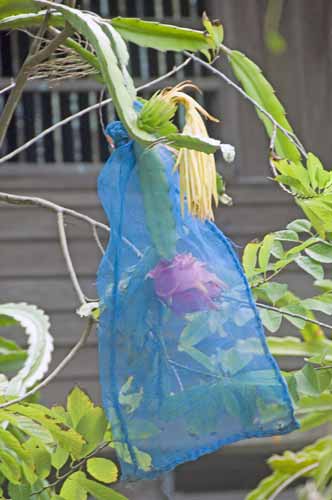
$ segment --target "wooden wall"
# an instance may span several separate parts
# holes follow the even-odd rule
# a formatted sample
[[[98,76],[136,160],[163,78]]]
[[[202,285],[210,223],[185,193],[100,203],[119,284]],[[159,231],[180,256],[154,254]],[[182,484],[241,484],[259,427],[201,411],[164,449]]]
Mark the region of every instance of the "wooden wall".
[[[330,122],[332,99],[329,91],[332,80],[330,60],[332,52],[332,3],[328,0],[285,0],[281,29],[288,42],[288,51],[282,56],[271,55],[264,46],[262,28],[266,2],[262,0],[215,0],[210,2],[210,12],[224,22],[227,45],[244,51],[262,66],[284,102],[295,129],[308,149],[316,152],[328,165],[330,157]],[[57,237],[56,221],[54,215],[44,210],[33,208],[25,209],[1,205],[0,213],[0,302],[21,301],[37,304],[50,314],[56,345],[53,367],[63,358],[80,334],[84,324],[74,313],[78,304],[66,272]],[[219,166],[230,180],[229,191],[235,201],[232,208],[221,207],[217,212],[217,222],[226,234],[232,238],[240,251],[245,242],[262,236],[265,232],[282,228],[287,222],[300,215],[289,197],[268,180],[267,140],[251,106],[221,81],[214,79],[204,79],[205,75],[199,74],[203,86],[208,85],[211,91],[209,97],[210,111],[223,118],[221,125],[214,129],[215,135],[236,145],[237,155],[235,167]],[[103,221],[103,216],[95,191],[96,179],[101,166],[100,161],[86,161],[83,155],[79,161],[72,162],[28,161],[26,157],[18,162],[0,166],[0,190],[18,194],[36,195],[81,211]],[[72,386],[78,382],[94,399],[99,400],[96,335],[94,333],[73,362],[43,394],[43,400],[48,403],[62,402]],[[67,217],[67,230],[70,237],[70,247],[85,293],[92,298],[96,297],[95,276],[100,256],[87,225]],[[208,481],[203,481],[205,487],[231,487],[248,457],[257,454],[249,447],[251,455],[235,454],[228,450],[217,455],[214,462],[204,459]],[[281,279],[287,280],[296,292],[304,295],[308,292],[309,280],[294,269]],[[197,474],[195,465],[180,469],[178,475],[180,488]],[[264,472],[261,458],[258,465],[245,474],[248,483],[256,482],[256,475]],[[218,475],[216,466],[233,464],[233,475]],[[83,132],[83,140],[95,141],[92,130]],[[198,478],[194,487],[200,488]]]

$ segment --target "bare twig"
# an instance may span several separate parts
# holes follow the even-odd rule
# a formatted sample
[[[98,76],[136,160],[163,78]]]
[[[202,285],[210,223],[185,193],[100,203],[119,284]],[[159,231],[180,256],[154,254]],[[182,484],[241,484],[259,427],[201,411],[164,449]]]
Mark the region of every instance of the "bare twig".
[[[0,123],[0,147],[1,147],[14,112],[23,92],[24,87],[29,77],[30,72],[33,67],[49,57],[59,45],[61,45],[72,32],[72,28],[68,25],[66,25],[63,31],[46,46],[35,54],[28,55],[17,76],[16,83],[9,96],[1,116]]]
[[[70,253],[66,234],[64,220],[64,215],[62,211],[58,211],[57,214],[58,230],[60,243],[62,251],[67,267],[68,272],[74,288],[81,304],[85,304],[86,300],[82,290],[80,286],[78,278],[72,261]]]
[[[17,148],[6,155],[0,158],[0,164],[5,162],[14,157],[23,151],[28,148],[36,142],[55,130],[59,127],[63,126],[68,123],[75,119],[79,118],[84,115],[99,108],[100,106],[104,106],[112,102],[112,98],[104,99],[100,104],[99,102],[84,109],[76,113],[71,115],[47,128],[33,138]],[[174,68],[166,74],[136,88],[136,90],[139,91],[156,85],[165,79],[170,77],[177,72],[182,69],[191,62],[191,58],[187,58],[184,62]]]
[[[85,343],[91,332],[95,321],[93,317],[90,317],[86,327],[82,333],[80,338],[74,346],[67,355],[51,373],[43,380],[32,389],[22,396],[18,398],[8,401],[0,405],[0,409],[6,408],[12,405],[19,403],[23,401],[27,398],[35,394],[39,391],[44,388],[56,378],[59,374],[71,361],[77,353]]]
[[[92,226],[95,226],[104,230],[110,233],[110,227],[82,213],[62,206],[54,203],[48,200],[36,197],[25,196],[15,195],[7,193],[0,192],[0,200],[9,204],[17,205],[22,206],[34,206],[44,208],[52,211],[56,213],[63,212],[61,213],[66,214],[74,218],[79,219],[84,221]],[[129,246],[138,257],[142,257],[142,254],[138,248],[131,242],[126,238],[123,237],[123,241]]]
[[[8,85],[0,90],[0,94],[3,94],[10,90],[14,87],[15,87],[16,83],[17,82],[12,82],[12,83]]]
[[[273,116],[262,107],[256,100],[251,97],[238,85],[229,78],[221,71],[216,68],[207,62],[192,54],[184,50],[184,54],[191,58],[191,59],[207,69],[214,74],[225,81],[229,85],[231,86],[238,92],[246,99],[248,100],[261,112],[280,130],[284,133],[284,134],[301,152],[304,157],[307,158],[307,154],[303,146],[300,141],[297,137],[293,132],[287,130],[276,121]],[[230,50],[223,46],[223,50],[230,52]]]
[[[94,225],[93,224],[92,229],[93,235],[97,245],[102,255],[106,254],[105,253],[105,251],[98,234],[97,227]]]
[[[316,325],[327,329],[332,330],[332,325],[316,320],[300,314],[287,311],[284,310],[284,309],[272,306],[258,302],[256,302],[257,307],[264,309],[269,310],[280,313],[280,314],[295,318],[297,318]]]
[[[275,500],[277,496],[285,490],[288,486],[301,477],[311,471],[317,468],[319,464],[318,463],[314,463],[309,465],[298,471],[291,476],[276,489],[272,495],[270,495],[268,500]]]

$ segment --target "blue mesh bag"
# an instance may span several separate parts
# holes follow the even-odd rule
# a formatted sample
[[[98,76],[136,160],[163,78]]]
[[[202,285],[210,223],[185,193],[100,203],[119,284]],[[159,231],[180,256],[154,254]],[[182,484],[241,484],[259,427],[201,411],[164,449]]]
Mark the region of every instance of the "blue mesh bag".
[[[111,422],[114,443],[121,466],[122,479],[131,480],[150,478],[229,443],[248,438],[288,433],[298,427],[287,387],[267,346],[261,322],[245,276],[230,242],[213,223],[196,219],[186,212],[181,214],[178,175],[174,170],[175,157],[164,145],[145,150],[131,140],[120,122],[113,122],[105,130],[113,139],[115,149],[99,176],[98,193],[111,227],[111,237],[99,268],[97,283],[101,304],[99,336],[100,376],[104,409]],[[172,232],[164,230],[172,224]]]

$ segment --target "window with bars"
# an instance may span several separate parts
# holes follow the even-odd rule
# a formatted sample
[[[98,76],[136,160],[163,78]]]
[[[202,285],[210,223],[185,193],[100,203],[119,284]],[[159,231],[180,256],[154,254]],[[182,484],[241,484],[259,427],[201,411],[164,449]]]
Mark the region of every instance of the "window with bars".
[[[11,124],[4,148],[4,153],[10,152],[56,122],[86,107],[99,102],[102,89],[101,85],[90,78],[72,81],[48,82],[36,79],[29,82]],[[102,162],[107,154],[107,148],[99,122],[98,112],[91,112],[71,122],[49,134],[9,161],[34,164],[74,162],[95,163]],[[95,11],[105,17],[122,16],[139,17],[186,26],[201,28],[201,13],[206,9],[207,0],[81,0],[79,4],[81,8]],[[130,44],[130,70],[137,86],[169,71],[183,60],[183,56],[172,52],[162,53]],[[1,33],[0,85],[3,89],[17,72],[26,55],[28,45],[27,40],[28,34],[21,32]],[[176,75],[176,81],[191,79],[204,91],[204,100],[211,100],[217,89],[217,83],[214,78],[205,74],[201,67],[190,64]],[[115,118],[112,105],[103,107],[103,120],[107,122]],[[0,107],[4,105],[6,97],[0,94]],[[140,95],[147,97],[151,94],[151,90]],[[174,82],[174,80],[162,82],[164,86]]]

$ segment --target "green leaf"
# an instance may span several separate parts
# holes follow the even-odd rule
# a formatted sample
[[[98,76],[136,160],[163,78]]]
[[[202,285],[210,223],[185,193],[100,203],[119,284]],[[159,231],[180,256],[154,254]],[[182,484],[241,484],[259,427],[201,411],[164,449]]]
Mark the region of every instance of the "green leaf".
[[[256,265],[257,263],[257,255],[260,245],[259,243],[248,243],[245,248],[243,253],[242,262],[244,269],[245,272],[248,278],[252,276],[255,272]]]
[[[292,230],[281,230],[283,231],[278,231],[274,233],[275,237],[277,240],[286,241],[299,241],[298,233]]]
[[[94,407],[92,402],[85,392],[83,392],[80,388],[76,386],[70,393],[67,398],[67,409],[72,422],[74,428],[77,428],[78,424],[82,418],[88,411]]]
[[[50,325],[49,318],[44,312],[33,305],[29,305],[24,303],[14,304],[0,304],[0,313],[13,318],[17,322],[23,327],[25,332],[28,337],[28,353],[27,358],[23,366],[16,376],[11,379],[6,390],[6,394],[20,396],[24,394],[28,388],[32,387],[37,381],[41,379],[47,370],[50,362],[53,349],[53,337],[49,334]]]
[[[32,492],[34,491],[29,484],[15,484],[9,483],[8,488],[8,492],[10,495],[11,500],[26,500],[31,497]]]
[[[287,293],[288,289],[288,285],[280,283],[272,282],[267,282],[269,283],[264,283],[256,288],[254,289],[255,295],[265,298],[266,296],[268,300],[273,304],[277,302]]]
[[[267,338],[267,342],[272,354],[276,356],[292,356],[304,358],[323,357],[325,362],[332,362],[332,343],[330,340],[324,339],[312,341],[302,341],[298,338],[289,336],[285,337],[277,337],[269,336]]]
[[[81,472],[77,474],[76,479],[80,486],[85,489],[98,500],[128,500],[124,496],[114,490],[95,481],[87,479],[85,475]]]
[[[65,450],[64,451],[61,447],[57,446],[56,450],[52,453],[51,457],[52,465],[55,469],[59,470],[64,466],[67,461],[69,457],[69,453]]]
[[[327,292],[332,291],[332,280],[328,279],[324,279],[322,280],[318,280],[314,282],[314,285],[322,289]]]
[[[260,268],[264,273],[266,272],[267,268],[270,258],[272,247],[274,239],[274,234],[267,234],[264,238],[261,247],[259,251],[258,260]]]
[[[142,400],[143,396],[143,388],[140,388],[140,390],[135,392],[130,392],[133,380],[134,380],[133,376],[129,376],[126,382],[122,386],[119,392],[119,400],[120,404],[126,407],[126,412],[129,414],[136,410],[139,406]]]
[[[210,21],[205,11],[202,17],[202,21],[204,26],[206,30],[210,35],[213,42],[214,47],[217,53],[218,53],[221,44],[222,44],[224,36],[224,30],[222,25],[219,20]]]
[[[108,422],[105,415],[103,410],[99,407],[94,407],[89,410],[81,419],[77,427],[77,431],[82,435],[86,442],[81,451],[80,456],[85,456],[92,451],[99,445],[103,442],[105,433],[107,428]]]
[[[259,313],[263,324],[269,331],[273,333],[277,331],[280,327],[282,320],[282,316],[279,312],[267,310],[268,309],[260,309]]]
[[[331,194],[325,194],[323,193],[314,197],[308,197],[307,199],[303,199],[298,197],[295,198],[296,203],[297,203],[311,222],[313,226],[318,233],[322,238],[325,238],[326,232],[332,232],[332,198]]]
[[[33,0],[0,0],[0,19],[8,16],[12,16],[18,14],[22,14],[34,12],[38,12],[39,8]]]
[[[10,452],[0,448],[0,471],[3,475],[9,481],[14,484],[19,484],[21,479],[22,474],[20,465],[14,457]]]
[[[268,112],[273,116],[276,121],[288,131],[293,131],[285,115],[285,111],[282,105],[275,95],[273,88],[263,75],[260,68],[243,54],[237,51],[231,51],[228,57],[235,75],[242,85],[247,94],[254,99]],[[277,130],[275,148],[278,155],[284,158],[287,158],[296,162],[300,160],[300,155],[298,150],[294,144],[279,130]],[[258,110],[256,110],[259,117],[263,123],[270,138],[274,128],[270,120]]]
[[[193,52],[209,49],[211,45],[211,37],[206,35],[200,31],[154,22],[133,18],[116,17],[111,20],[113,27],[116,28],[124,39],[144,47],[149,47],[161,51],[165,51],[169,50],[181,52],[185,50]]]
[[[84,472],[75,472],[68,477],[64,482],[60,491],[60,496],[66,500],[87,500],[87,490],[80,480],[81,477],[85,478]]]
[[[40,405],[29,403],[31,404],[16,404],[11,406],[10,409],[5,409],[4,412],[9,418],[12,412],[22,415],[39,423],[44,429],[48,430],[58,444],[64,449],[72,453],[75,458],[80,454],[84,442],[82,436],[73,429],[64,424],[53,416],[50,410]]]
[[[298,232],[299,233],[303,232],[310,233],[311,228],[311,224],[309,220],[305,219],[297,219],[286,225],[287,229]]]
[[[5,327],[12,326],[17,324],[17,321],[13,318],[10,316],[4,314],[0,314],[0,327]]]
[[[288,479],[289,475],[288,473],[275,472],[260,482],[259,485],[246,496],[245,500],[268,500],[275,491],[279,487]]]
[[[16,343],[0,337],[0,373],[12,371],[22,368],[22,364],[23,364],[27,357],[27,353],[16,344]],[[8,385],[8,380],[6,383],[6,388]],[[0,392],[1,395],[1,389]]]
[[[318,262],[325,263],[332,263],[332,245],[327,243],[318,243],[305,250],[305,253],[314,260]]]
[[[176,238],[175,222],[169,194],[169,187],[165,172],[165,167],[156,149],[143,150],[138,144],[135,144],[135,149],[138,167],[138,173],[143,196],[143,200],[146,220],[152,241],[160,257],[170,259],[174,256],[175,252]]]
[[[306,272],[312,276],[317,280],[323,279],[324,277],[324,269],[320,264],[316,262],[311,258],[307,256],[299,256],[299,257],[295,259],[296,264],[302,269]]]
[[[194,346],[202,340],[211,334],[210,330],[207,326],[208,318],[210,313],[201,313],[196,316],[185,326],[180,335],[179,342],[180,346]]]
[[[35,465],[35,471],[39,478],[43,479],[47,478],[50,472],[51,466],[51,456],[41,440],[33,437],[24,443],[25,448],[31,456]]]
[[[95,458],[91,458],[87,460],[87,470],[90,475],[95,479],[104,483],[112,483],[118,480],[118,469],[114,462],[108,459],[97,457]]]

